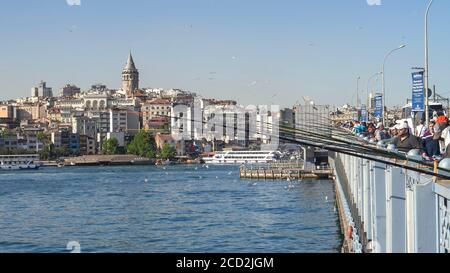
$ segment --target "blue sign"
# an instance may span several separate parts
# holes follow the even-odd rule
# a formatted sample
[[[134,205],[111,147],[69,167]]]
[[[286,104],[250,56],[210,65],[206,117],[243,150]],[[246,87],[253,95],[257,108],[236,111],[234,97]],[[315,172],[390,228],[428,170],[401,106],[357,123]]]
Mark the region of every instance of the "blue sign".
[[[368,113],[367,109],[365,105],[362,105],[361,110],[361,122],[367,122],[368,120]]]
[[[424,86],[424,72],[416,72],[412,74],[413,83],[412,100],[412,111],[415,112],[424,112],[424,99],[425,101],[424,94],[425,89]]]
[[[378,119],[381,119],[383,116],[383,97],[381,96],[377,96],[374,98],[375,104],[375,108],[374,117]]]

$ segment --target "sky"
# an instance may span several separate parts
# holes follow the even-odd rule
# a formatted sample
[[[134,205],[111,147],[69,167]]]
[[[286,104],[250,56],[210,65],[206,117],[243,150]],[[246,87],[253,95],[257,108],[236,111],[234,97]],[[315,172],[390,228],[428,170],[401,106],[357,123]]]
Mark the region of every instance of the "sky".
[[[242,104],[273,104],[290,107],[297,102],[302,102],[305,95],[319,104],[339,105],[355,102],[358,76],[360,78],[360,97],[366,99],[368,78],[380,70],[386,52],[403,44],[407,47],[394,53],[386,63],[386,104],[391,105],[404,105],[412,92],[411,67],[424,67],[424,15],[428,0],[196,0],[15,0],[2,2],[0,21],[0,100],[29,96],[31,88],[43,80],[57,92],[67,83],[75,84],[85,90],[94,83],[102,83],[113,89],[120,89],[121,73],[131,49],[141,80],[141,87],[166,88],[178,88],[192,91],[209,98],[233,99]],[[437,86],[437,92],[450,97],[450,36],[448,30],[450,23],[450,0],[435,0],[430,15],[430,83]],[[381,92],[381,80],[375,78],[369,88]]]

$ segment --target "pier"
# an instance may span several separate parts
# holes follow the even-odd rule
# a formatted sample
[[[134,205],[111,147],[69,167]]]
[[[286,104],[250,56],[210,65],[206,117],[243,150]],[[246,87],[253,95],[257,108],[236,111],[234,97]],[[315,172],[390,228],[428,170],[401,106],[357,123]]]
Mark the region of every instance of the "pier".
[[[329,168],[323,168],[319,169],[309,166],[305,168],[302,163],[290,162],[284,162],[282,163],[275,163],[263,165],[247,166],[241,166],[240,171],[240,178],[243,179],[270,180],[290,180],[317,179],[330,179],[333,175],[333,170]]]
[[[132,155],[93,155],[91,156],[82,156],[74,158],[69,158],[64,161],[64,165],[69,166],[100,166],[104,165],[108,166],[109,165],[155,165],[155,160],[139,157]]]

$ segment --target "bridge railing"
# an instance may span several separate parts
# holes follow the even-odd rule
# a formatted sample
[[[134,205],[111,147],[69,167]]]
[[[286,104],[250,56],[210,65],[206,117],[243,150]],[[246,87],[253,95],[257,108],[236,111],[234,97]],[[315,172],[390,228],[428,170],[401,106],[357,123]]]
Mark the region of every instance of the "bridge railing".
[[[336,181],[338,185],[337,189],[341,188],[349,209],[348,225],[353,226],[354,232],[353,243],[357,251],[360,245],[361,252],[390,253],[449,253],[450,247],[450,182],[439,180],[432,176],[408,169],[373,160],[365,159],[356,156],[338,153],[333,153],[330,157],[330,162],[335,172]],[[420,168],[416,163],[403,162],[409,166]]]

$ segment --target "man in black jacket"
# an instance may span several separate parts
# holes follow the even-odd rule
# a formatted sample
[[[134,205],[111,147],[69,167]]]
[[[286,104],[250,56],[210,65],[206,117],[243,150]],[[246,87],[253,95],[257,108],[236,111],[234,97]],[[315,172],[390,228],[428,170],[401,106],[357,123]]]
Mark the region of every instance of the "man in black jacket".
[[[407,153],[411,150],[416,149],[422,150],[422,146],[420,143],[419,139],[415,136],[410,134],[410,130],[408,124],[405,122],[397,125],[396,127],[398,131],[398,135],[392,143],[396,146],[399,151]]]

